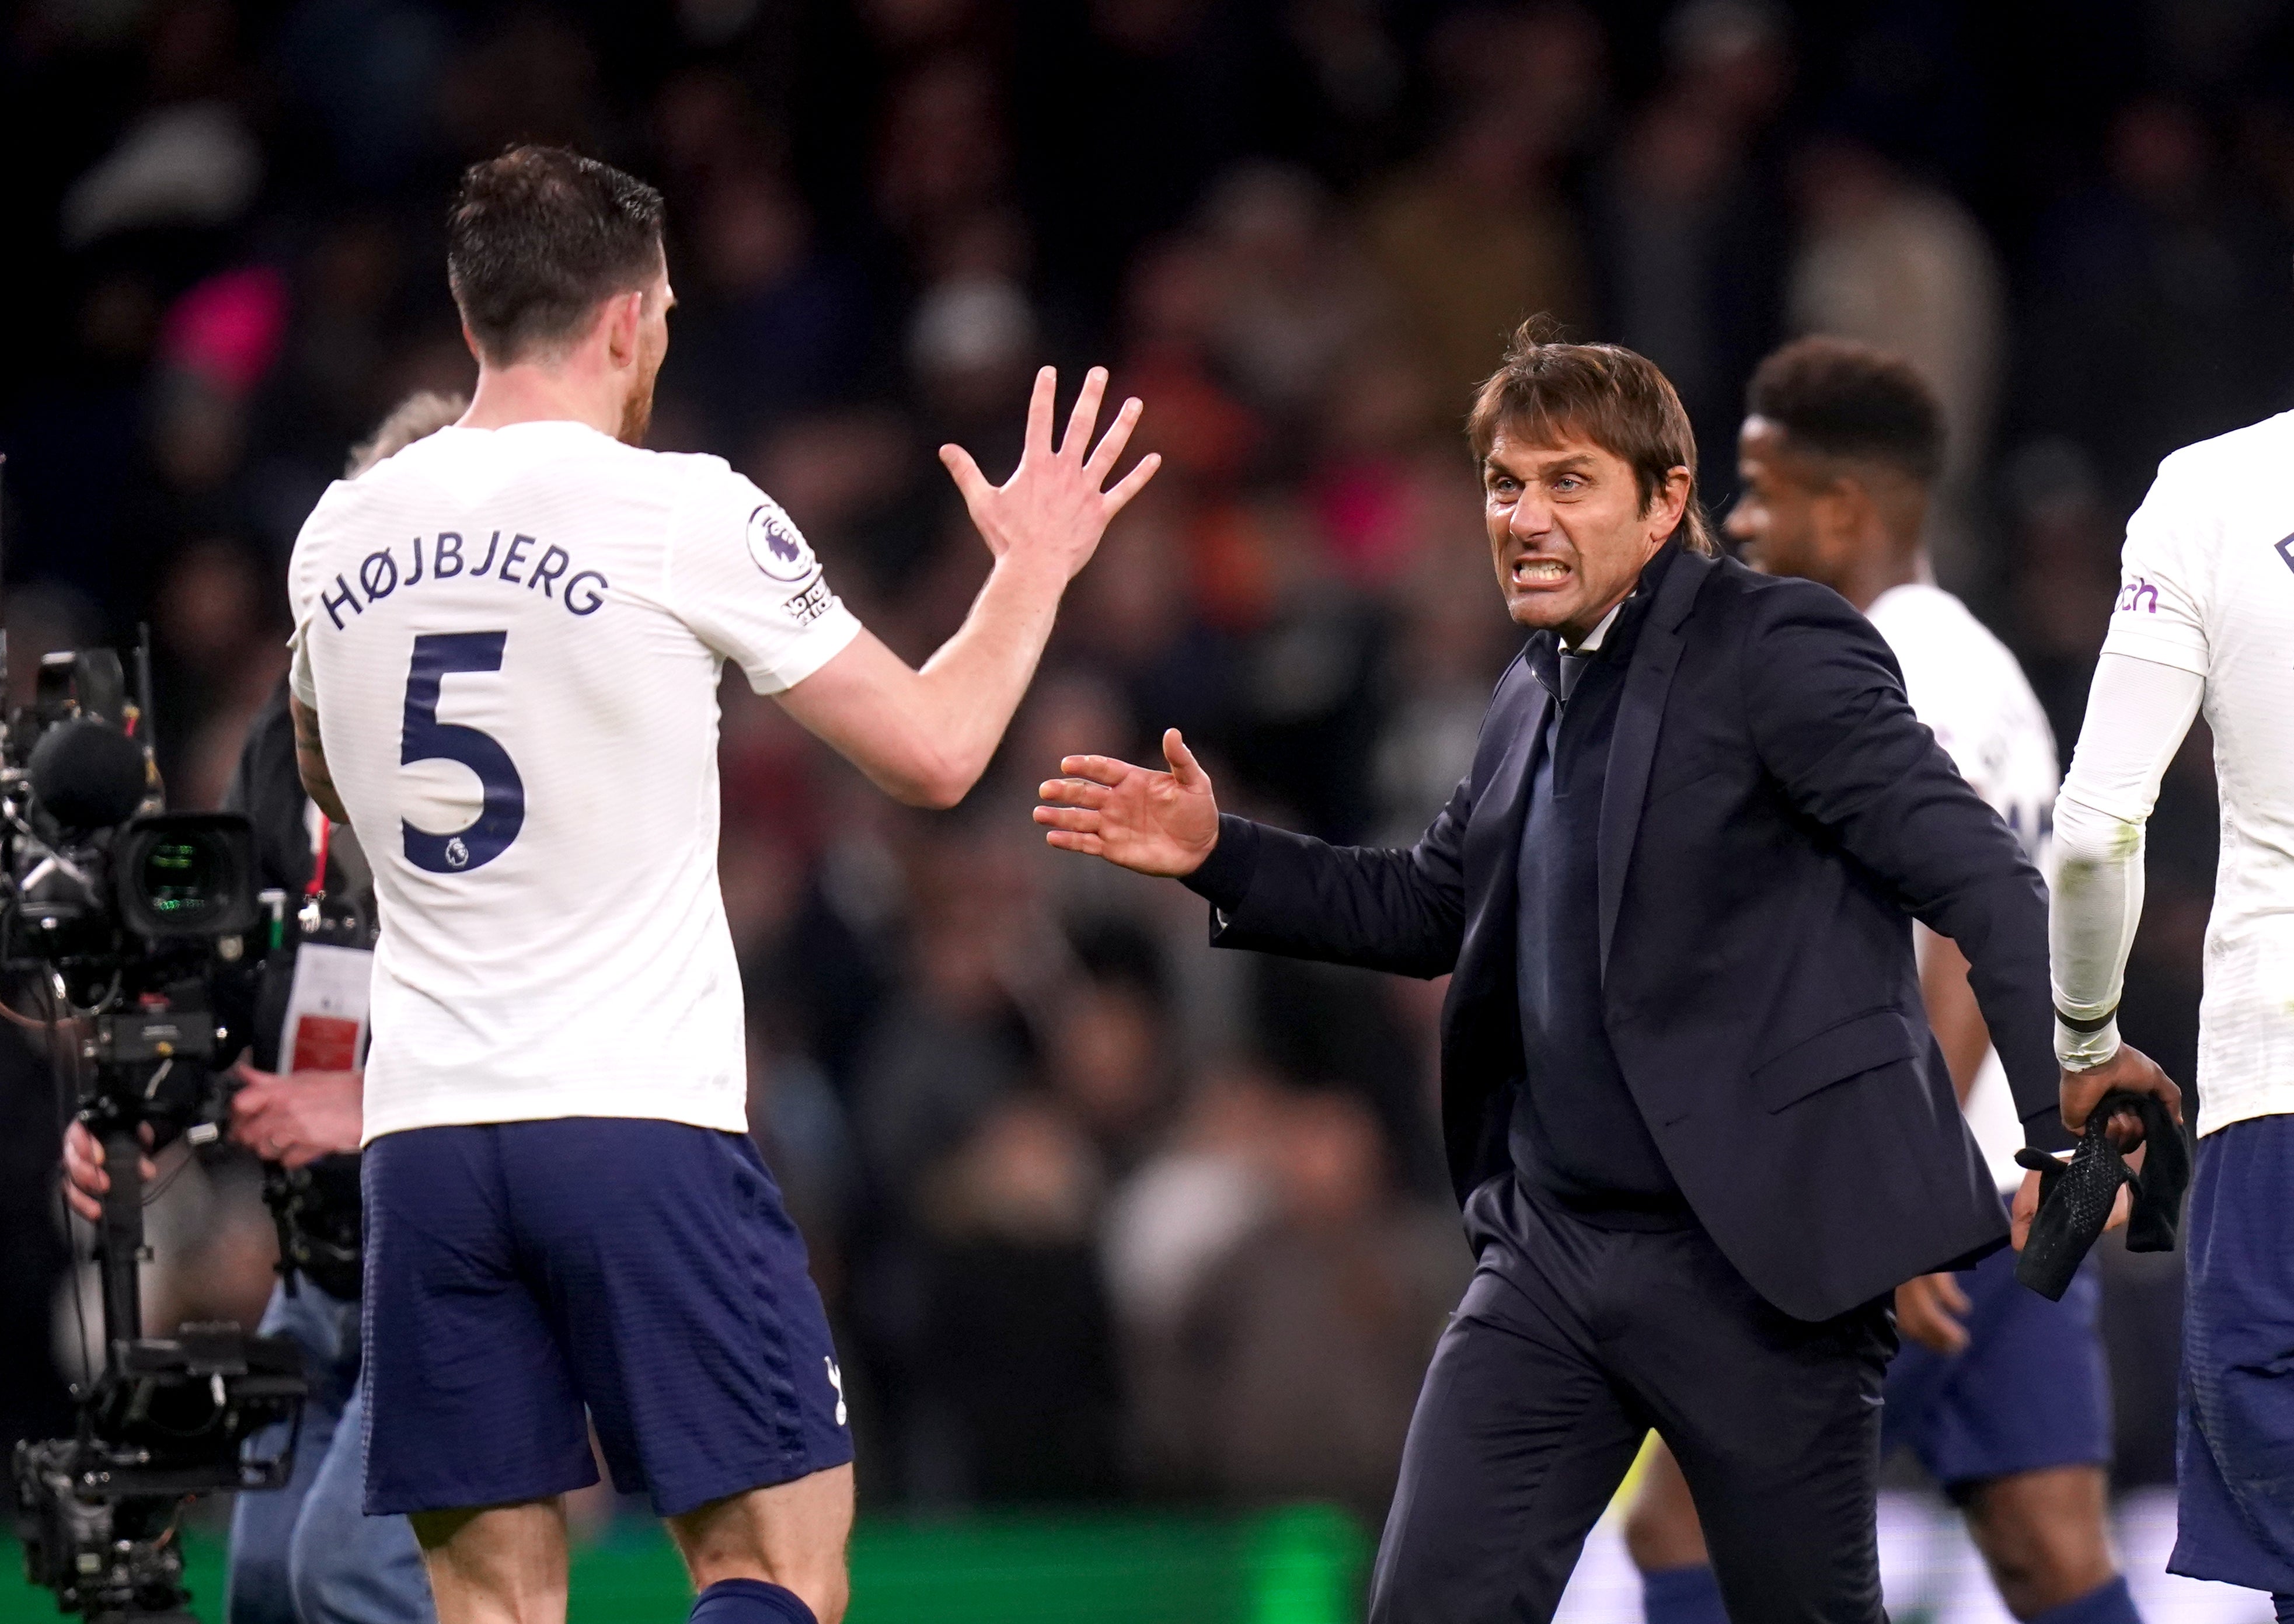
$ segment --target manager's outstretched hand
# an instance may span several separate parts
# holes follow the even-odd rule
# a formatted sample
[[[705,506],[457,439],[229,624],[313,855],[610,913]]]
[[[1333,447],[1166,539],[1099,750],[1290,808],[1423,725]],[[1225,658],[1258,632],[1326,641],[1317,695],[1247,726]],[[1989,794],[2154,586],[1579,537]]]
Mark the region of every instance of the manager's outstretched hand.
[[[1101,756],[1070,756],[1060,762],[1062,777],[1043,783],[1035,820],[1047,827],[1046,840],[1053,847],[1099,857],[1138,873],[1167,877],[1182,877],[1200,867],[1218,842],[1219,813],[1210,780],[1185,744],[1177,728],[1165,733],[1162,744],[1169,770],[1162,773]]]
[[[1095,447],[1089,446],[1109,377],[1104,368],[1091,368],[1080,390],[1061,443],[1054,451],[1051,438],[1057,373],[1046,366],[1038,371],[1029,405],[1022,456],[1003,486],[991,485],[969,452],[953,443],[940,446],[940,458],[953,478],[984,541],[997,558],[1059,568],[1061,582],[1070,580],[1087,563],[1108,524],[1154,475],[1161,459],[1151,451],[1113,488],[1102,489],[1121,457],[1142,411],[1138,398],[1127,399]]]

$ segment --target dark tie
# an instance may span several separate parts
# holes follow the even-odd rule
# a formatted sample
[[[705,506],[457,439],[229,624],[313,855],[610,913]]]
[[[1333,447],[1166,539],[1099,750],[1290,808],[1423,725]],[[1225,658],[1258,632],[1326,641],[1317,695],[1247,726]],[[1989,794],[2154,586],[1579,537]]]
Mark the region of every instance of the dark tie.
[[[1572,694],[1586,666],[1594,656],[1590,654],[1577,654],[1564,650],[1559,653],[1558,672],[1559,697],[1566,702]]]

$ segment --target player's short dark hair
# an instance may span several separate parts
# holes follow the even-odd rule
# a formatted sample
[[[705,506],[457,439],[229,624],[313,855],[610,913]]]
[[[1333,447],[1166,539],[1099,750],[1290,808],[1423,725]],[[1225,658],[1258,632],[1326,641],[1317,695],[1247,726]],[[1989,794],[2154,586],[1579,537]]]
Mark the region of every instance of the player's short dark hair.
[[[1516,329],[1498,369],[1481,386],[1468,418],[1468,440],[1477,462],[1487,459],[1500,428],[1509,429],[1535,443],[1553,444],[1573,435],[1592,442],[1631,467],[1643,511],[1648,509],[1675,467],[1686,468],[1691,480],[1688,499],[1675,535],[1691,551],[1714,556],[1720,552],[1696,493],[1697,450],[1689,418],[1669,379],[1646,357],[1618,345],[1560,342],[1550,320],[1537,316]]]
[[[448,219],[448,265],[451,288],[464,321],[487,361],[507,364],[572,338],[600,301],[647,285],[663,267],[663,199],[657,190],[615,168],[559,147],[517,145],[465,171]]]
[[[1779,426],[1791,446],[1825,456],[1883,462],[1926,484],[1939,476],[1943,462],[1945,431],[1941,403],[1924,377],[1905,358],[1874,346],[1831,337],[1810,337],[1787,344],[1761,362],[1747,389],[1747,411]]]

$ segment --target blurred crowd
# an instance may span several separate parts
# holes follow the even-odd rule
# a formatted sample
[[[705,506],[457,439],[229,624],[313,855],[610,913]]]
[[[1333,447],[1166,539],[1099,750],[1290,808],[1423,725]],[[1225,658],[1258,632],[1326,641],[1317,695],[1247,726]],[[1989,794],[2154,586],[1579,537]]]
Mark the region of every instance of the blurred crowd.
[[[724,455],[785,505],[864,621],[915,660],[958,624],[988,562],[931,451],[953,438],[1001,478],[1032,369],[1110,362],[1167,466],[1073,588],[1051,656],[990,780],[954,815],[899,810],[736,681],[725,689],[723,881],[752,1018],[752,1122],[806,1230],[840,1336],[869,1500],[927,1507],[1040,1499],[1325,1498],[1379,1513],[1424,1360],[1469,1266],[1439,1170],[1430,1096],[1439,987],[1209,952],[1196,898],[1040,846],[1025,809],[1064,752],[1149,753],[1165,726],[1184,728],[1231,806],[1340,840],[1409,841],[1460,774],[1489,686],[1516,646],[1491,582],[1460,422],[1470,389],[1525,314],[1645,351],[1674,378],[1699,430],[1705,499],[1726,506],[1745,378],[1782,337],[1820,329],[1900,349],[1941,391],[1953,435],[1939,568],[2022,655],[2067,748],[2113,594],[2121,525],[2164,451],[2294,402],[2294,6],[2227,0],[2031,4],[1323,0],[16,0],[0,48],[12,227],[0,281],[21,317],[0,368],[7,631],[17,694],[42,650],[153,633],[161,756],[175,806],[212,805],[283,662],[282,566],[301,520],[354,443],[406,392],[472,380],[443,278],[443,203],[458,166],[518,138],[559,139],[635,170],[668,192],[677,312],[650,443]],[[2124,1019],[2131,1038],[2187,1078],[2215,831],[2203,737],[2169,778]],[[0,1034],[0,1320],[44,1326],[63,1258],[44,1181],[54,1147],[53,1089]],[[267,1229],[245,1168],[219,1157],[186,1181],[158,1244],[176,1261],[155,1312],[254,1315],[268,1284]],[[53,1425],[59,1392],[38,1333],[0,1349],[0,1431]],[[2135,1367],[2171,1346],[2171,1277],[2141,1278],[2112,1344]]]

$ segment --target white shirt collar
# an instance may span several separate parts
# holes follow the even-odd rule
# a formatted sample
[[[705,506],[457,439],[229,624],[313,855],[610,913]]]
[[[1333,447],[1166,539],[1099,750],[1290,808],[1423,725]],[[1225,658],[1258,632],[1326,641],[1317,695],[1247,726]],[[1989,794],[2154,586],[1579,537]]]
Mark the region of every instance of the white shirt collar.
[[[1598,651],[1601,646],[1608,631],[1616,620],[1625,604],[1632,595],[1629,595],[1614,605],[1584,639],[1574,646],[1562,641],[1561,651],[1574,654],[1590,654]]]

